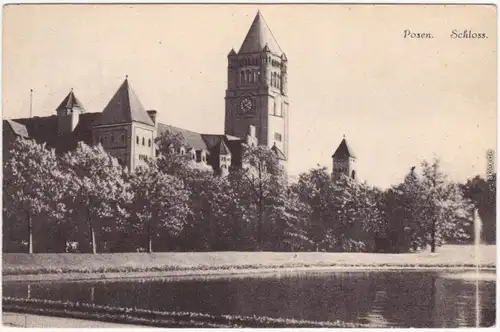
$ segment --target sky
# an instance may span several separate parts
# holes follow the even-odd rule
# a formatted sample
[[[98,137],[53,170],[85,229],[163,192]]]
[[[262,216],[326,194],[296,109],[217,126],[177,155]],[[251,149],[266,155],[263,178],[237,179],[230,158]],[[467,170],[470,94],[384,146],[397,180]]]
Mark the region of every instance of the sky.
[[[259,9],[288,59],[288,89],[290,104],[290,144],[288,170],[293,176],[321,164],[331,170],[331,156],[344,135],[357,157],[357,176],[371,185],[386,187],[401,181],[412,166],[418,166],[422,160],[438,157],[451,180],[461,181],[479,174],[484,176],[486,168],[486,150],[496,148],[496,77],[496,10],[495,6],[435,5],[8,5],[4,7],[2,94],[2,118],[29,117],[29,90],[33,89],[33,116],[55,115],[55,109],[72,88],[88,112],[101,112],[127,75],[130,83],[146,109],[157,109],[160,122],[204,133],[224,133],[224,98],[227,81],[227,55],[232,48],[238,50],[256,14]],[[488,39],[450,38],[454,29],[485,33]],[[432,33],[432,39],[404,39],[406,29],[416,32]]]

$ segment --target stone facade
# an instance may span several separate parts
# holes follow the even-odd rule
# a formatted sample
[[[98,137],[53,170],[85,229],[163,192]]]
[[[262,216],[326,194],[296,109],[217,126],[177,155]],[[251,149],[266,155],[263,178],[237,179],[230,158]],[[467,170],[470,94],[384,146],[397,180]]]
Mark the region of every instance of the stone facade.
[[[228,80],[226,93],[225,120],[225,133],[236,137],[245,138],[250,130],[254,130],[259,143],[279,150],[280,159],[286,163],[288,156],[289,141],[288,137],[289,133],[288,127],[289,105],[287,93],[287,68],[288,60],[278,45],[260,12],[258,12],[238,53],[233,48],[228,55]]]

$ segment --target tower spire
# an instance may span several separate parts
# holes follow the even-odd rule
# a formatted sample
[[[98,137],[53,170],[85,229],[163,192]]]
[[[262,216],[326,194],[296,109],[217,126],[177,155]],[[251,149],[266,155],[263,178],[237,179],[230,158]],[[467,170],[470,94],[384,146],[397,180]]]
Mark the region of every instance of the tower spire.
[[[239,54],[257,53],[262,51],[267,44],[271,52],[279,56],[281,56],[283,53],[272,33],[259,10],[256,15],[248,32],[242,44],[238,53]]]

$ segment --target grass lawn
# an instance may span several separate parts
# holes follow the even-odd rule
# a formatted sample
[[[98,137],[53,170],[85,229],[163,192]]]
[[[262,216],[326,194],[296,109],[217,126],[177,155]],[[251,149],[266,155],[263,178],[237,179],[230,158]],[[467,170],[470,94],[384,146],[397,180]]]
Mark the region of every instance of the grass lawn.
[[[474,246],[462,245],[447,245],[439,248],[436,253],[425,252],[398,254],[297,252],[212,252],[180,253],[174,252],[149,254],[145,253],[85,254],[3,254],[3,275],[67,273],[118,272],[142,272],[210,270],[275,268],[312,267],[432,267],[472,267],[478,263],[483,266],[496,267],[496,245],[482,245],[476,258]]]

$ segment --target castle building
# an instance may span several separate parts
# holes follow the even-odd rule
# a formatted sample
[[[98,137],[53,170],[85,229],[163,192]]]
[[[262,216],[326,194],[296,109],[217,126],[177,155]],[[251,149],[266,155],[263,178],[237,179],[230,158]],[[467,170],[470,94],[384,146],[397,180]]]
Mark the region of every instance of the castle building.
[[[75,149],[79,141],[90,145],[101,144],[105,150],[124,166],[131,170],[157,155],[155,139],[165,131],[182,136],[187,144],[176,151],[182,154],[189,153],[196,162],[210,165],[217,174],[227,175],[230,167],[240,167],[243,151],[243,144],[254,145],[260,144],[268,146],[277,156],[285,169],[289,156],[289,119],[288,80],[288,60],[259,11],[255,17],[238,52],[232,49],[227,56],[227,87],[225,95],[225,125],[224,134],[203,134],[157,122],[157,111],[145,108],[134,91],[127,76],[101,112],[88,112],[72,89],[55,110],[56,115],[16,119],[3,121],[4,151],[8,149],[8,144],[18,136],[31,138],[61,153]],[[344,139],[333,157],[333,171],[332,175],[335,179],[341,172],[355,178],[354,163],[355,158],[350,151]]]

